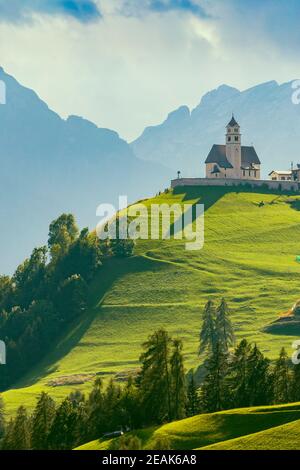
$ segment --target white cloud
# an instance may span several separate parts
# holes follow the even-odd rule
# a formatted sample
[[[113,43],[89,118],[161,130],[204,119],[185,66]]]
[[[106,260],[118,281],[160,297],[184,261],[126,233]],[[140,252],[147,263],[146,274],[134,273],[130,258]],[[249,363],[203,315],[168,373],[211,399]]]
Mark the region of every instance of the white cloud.
[[[4,68],[22,83],[36,90],[49,105],[62,115],[79,114],[91,119],[100,126],[115,129],[124,137],[130,140],[138,136],[145,126],[162,121],[168,112],[183,104],[195,107],[203,93],[223,83],[243,88],[272,79],[283,81],[299,77],[300,68],[295,58],[281,54],[280,48],[259,25],[254,35],[251,24],[248,35],[244,23],[238,13],[228,8],[217,8],[209,0],[205,3],[212,18],[205,19],[187,14],[179,14],[176,10],[163,14],[149,13],[141,17],[116,14],[120,2],[116,0],[101,0],[100,4],[104,19],[96,23],[82,24],[72,19],[36,15],[34,23],[20,25],[4,23],[0,25],[0,57]]]

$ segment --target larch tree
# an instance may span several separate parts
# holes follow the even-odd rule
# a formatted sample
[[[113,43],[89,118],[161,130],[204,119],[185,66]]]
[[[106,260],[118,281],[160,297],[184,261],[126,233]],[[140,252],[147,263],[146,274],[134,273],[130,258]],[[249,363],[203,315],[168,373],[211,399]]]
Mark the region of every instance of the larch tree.
[[[36,407],[33,414],[32,421],[32,431],[31,435],[32,447],[35,450],[48,450],[48,440],[49,434],[55,414],[55,403],[53,399],[46,393],[42,392],[38,399]]]
[[[157,330],[148,340],[143,346],[146,351],[141,355],[140,360],[142,367],[138,381],[142,407],[144,411],[146,422],[162,422],[171,419],[171,387],[170,364],[170,353],[171,339],[165,329]]]
[[[184,361],[182,352],[183,346],[182,341],[176,338],[173,342],[173,349],[172,354],[170,359],[171,379],[171,386],[172,408],[172,419],[178,420],[185,418],[186,398],[186,387],[185,378]]]
[[[203,320],[199,338],[200,342],[199,347],[199,355],[206,353],[209,355],[212,354],[216,343],[216,335],[215,314],[215,310],[213,302],[210,299],[205,306],[203,314]]]
[[[218,307],[216,311],[216,335],[224,352],[227,353],[230,347],[234,346],[235,338],[232,324],[230,318],[229,313],[229,309],[225,299],[222,299],[221,303]]]
[[[280,404],[287,403],[291,400],[292,396],[292,382],[291,371],[289,367],[289,360],[285,348],[282,348],[279,357],[276,361],[273,373],[273,382],[274,404]]]

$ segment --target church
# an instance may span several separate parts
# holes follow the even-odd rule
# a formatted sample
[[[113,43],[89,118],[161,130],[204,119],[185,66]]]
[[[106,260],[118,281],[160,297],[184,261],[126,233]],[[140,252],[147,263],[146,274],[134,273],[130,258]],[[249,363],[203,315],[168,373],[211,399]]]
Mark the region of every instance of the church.
[[[253,146],[241,146],[241,136],[240,127],[233,116],[227,126],[226,139],[226,145],[213,145],[205,161],[206,167],[206,178],[219,178],[224,179],[226,178],[244,180],[260,180],[260,167],[261,163],[257,154]]]

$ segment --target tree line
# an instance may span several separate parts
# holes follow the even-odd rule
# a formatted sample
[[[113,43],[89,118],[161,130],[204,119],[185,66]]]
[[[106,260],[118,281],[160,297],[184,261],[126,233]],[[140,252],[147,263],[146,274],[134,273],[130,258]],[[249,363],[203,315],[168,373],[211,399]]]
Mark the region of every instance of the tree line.
[[[186,373],[184,363],[183,344],[180,339],[171,337],[166,330],[162,329],[154,332],[142,346],[143,351],[140,357],[140,369],[136,376],[130,376],[123,386],[111,379],[105,388],[101,379],[97,378],[89,395],[85,397],[80,391],[73,392],[58,405],[48,394],[43,392],[38,398],[35,410],[30,417],[23,405],[19,408],[15,417],[5,424],[3,409],[0,405],[0,428],[3,449],[70,449],[87,442],[102,437],[105,433],[121,430],[134,430],[177,420],[203,413],[253,406],[280,404],[300,401],[300,366],[292,365],[284,349],[281,350],[279,357],[273,364],[265,357],[256,344],[251,344],[244,338],[237,345],[226,301],[222,300],[217,309],[211,300],[205,306],[199,336],[199,355],[204,364],[196,372],[190,371]],[[125,449],[138,448],[141,444],[137,438],[130,439],[125,437],[117,441],[116,445]],[[166,448],[167,442],[156,444]]]
[[[74,216],[70,214],[63,214],[51,223],[49,228],[48,245],[34,249],[30,257],[19,266],[12,277],[6,276],[0,276],[0,339],[6,342],[7,352],[7,364],[1,368],[0,383],[0,390],[6,389],[16,381],[40,360],[49,350],[54,341],[68,324],[83,314],[88,305],[88,288],[96,272],[102,270],[105,276],[104,261],[113,256],[123,257],[132,255],[134,248],[134,243],[130,240],[99,240],[95,232],[90,233],[87,228],[79,231]]]

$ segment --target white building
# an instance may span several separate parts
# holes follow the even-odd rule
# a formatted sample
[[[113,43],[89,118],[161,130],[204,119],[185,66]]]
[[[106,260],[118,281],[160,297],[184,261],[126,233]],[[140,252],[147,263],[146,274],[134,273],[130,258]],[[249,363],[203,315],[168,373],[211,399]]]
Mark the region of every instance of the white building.
[[[270,179],[274,181],[291,181],[292,179],[292,170],[273,170],[269,175]]]
[[[248,180],[260,180],[260,167],[261,163],[253,146],[241,146],[241,138],[240,127],[233,115],[231,120],[227,126],[226,141],[226,145],[213,145],[213,146],[205,162],[206,166],[206,178],[224,178]]]
[[[295,181],[299,182],[300,180],[300,165],[298,164],[296,165],[296,169],[293,164],[292,162],[290,170],[273,170],[269,175],[270,179],[274,181]]]

